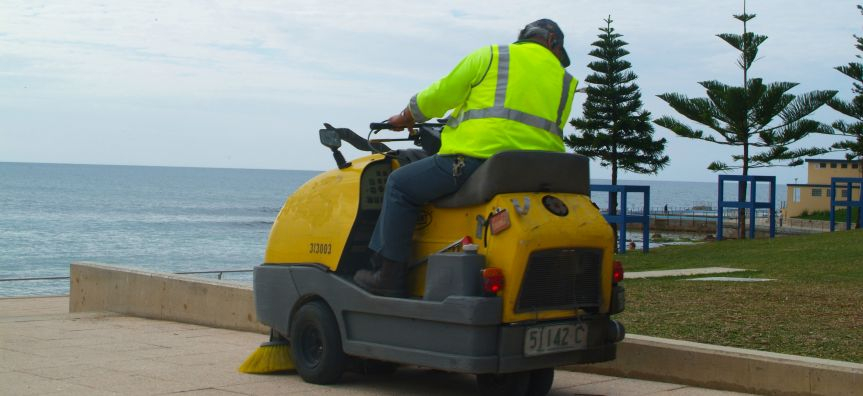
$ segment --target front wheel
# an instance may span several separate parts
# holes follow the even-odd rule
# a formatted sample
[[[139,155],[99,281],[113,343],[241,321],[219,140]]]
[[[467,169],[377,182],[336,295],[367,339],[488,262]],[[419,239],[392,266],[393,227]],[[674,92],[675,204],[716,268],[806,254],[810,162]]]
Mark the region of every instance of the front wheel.
[[[297,371],[304,381],[316,384],[331,384],[337,382],[345,370],[347,358],[343,351],[337,322],[332,312],[326,304],[321,301],[312,301],[302,306],[295,314],[291,321],[291,350]]]
[[[484,396],[523,396],[527,394],[529,388],[531,377],[530,372],[515,372],[517,373],[495,374],[477,374],[477,385],[480,394]]]

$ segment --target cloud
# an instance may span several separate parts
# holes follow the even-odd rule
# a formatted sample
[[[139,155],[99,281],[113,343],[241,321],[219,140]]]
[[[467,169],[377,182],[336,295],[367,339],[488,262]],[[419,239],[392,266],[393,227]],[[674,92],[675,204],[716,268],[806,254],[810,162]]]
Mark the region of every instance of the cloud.
[[[439,0],[417,1],[198,1],[184,0],[135,2],[6,0],[0,4],[0,107],[14,110],[17,116],[0,120],[0,160],[90,162],[112,162],[124,157],[105,154],[109,149],[89,150],[86,142],[110,142],[120,151],[134,149],[121,138],[134,135],[137,146],[153,147],[148,156],[136,157],[134,163],[317,169],[330,166],[330,159],[317,155],[317,141],[284,133],[285,124],[295,130],[313,134],[323,120],[357,128],[399,110],[412,94],[446,73],[462,56],[482,45],[511,42],[525,23],[544,17],[554,18],[564,29],[567,49],[574,61],[569,71],[581,79],[588,73],[589,52],[604,18],[613,17],[616,30],[623,34],[648,109],[657,116],[671,112],[655,95],[664,92],[680,92],[692,96],[704,96],[696,82],[715,78],[732,84],[739,79],[735,52],[714,35],[724,32],[740,32],[740,23],[730,17],[741,11],[738,2],[693,1],[681,2],[648,2],[631,0],[546,2],[540,0],[455,2]],[[831,67],[854,60],[853,34],[859,32],[861,19],[852,3],[764,0],[750,3],[750,11],[759,14],[752,24],[753,30],[770,36],[753,71],[769,80],[801,81],[800,92],[815,89],[850,90],[850,83]],[[683,152],[693,143],[670,136],[674,150],[666,178],[713,178]],[[147,131],[158,128],[197,141],[198,136],[211,136],[184,157],[180,148],[158,153],[163,142],[146,140]],[[93,108],[111,109],[111,121],[152,119],[146,126],[131,126],[117,133],[114,125],[102,125]],[[67,142],[49,153],[38,150],[45,135]],[[74,138],[56,131],[60,125],[42,120],[58,114],[68,121],[61,127],[75,131]],[[289,147],[291,158],[285,158],[272,147]],[[161,132],[152,139],[165,139]]]

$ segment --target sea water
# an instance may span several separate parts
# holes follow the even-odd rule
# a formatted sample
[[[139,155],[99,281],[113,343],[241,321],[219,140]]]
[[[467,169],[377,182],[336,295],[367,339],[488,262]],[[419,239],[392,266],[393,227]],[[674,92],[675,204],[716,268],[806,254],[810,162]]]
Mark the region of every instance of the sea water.
[[[269,230],[285,199],[301,185],[320,172],[306,171],[47,164],[25,163],[0,163],[0,279],[68,276],[71,262],[87,261],[132,267],[161,272],[178,272],[224,270],[249,270],[262,262]],[[651,185],[651,207],[683,208],[704,205],[716,206],[716,183],[650,181],[631,183]],[[68,280],[0,282],[0,296],[68,294]],[[225,273],[223,279],[249,282],[250,273]],[[608,194],[595,194],[594,199],[601,207]],[[642,206],[638,198],[632,197],[629,206]]]
[[[265,244],[272,223],[286,197],[318,172],[188,168],[0,163],[0,279],[60,276],[68,276],[70,262],[83,261],[117,264],[164,272],[215,270],[247,270],[262,262]],[[0,296],[68,293],[68,281],[42,281],[0,282]]]

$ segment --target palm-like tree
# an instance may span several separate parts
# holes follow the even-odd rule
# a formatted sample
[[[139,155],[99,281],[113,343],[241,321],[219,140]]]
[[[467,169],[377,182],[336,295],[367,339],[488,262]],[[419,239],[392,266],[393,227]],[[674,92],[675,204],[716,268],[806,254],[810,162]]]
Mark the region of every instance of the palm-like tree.
[[[836,150],[845,152],[847,160],[852,161],[856,159],[863,164],[863,64],[856,62],[851,62],[846,65],[836,67],[835,69],[854,80],[852,91],[856,96],[849,102],[834,98],[827,103],[830,107],[856,121],[848,123],[841,121],[835,121],[832,126],[836,130],[835,134],[848,138],[835,143],[831,147]],[[863,37],[854,36],[857,41],[856,48],[863,52]],[[861,228],[861,219],[863,210],[859,210],[856,222],[857,227]],[[858,9],[863,13],[863,6],[857,5]],[[863,178],[863,165],[860,169]],[[851,215],[850,209],[847,215]],[[858,53],[857,57],[862,58]]]
[[[798,84],[791,82],[764,83],[761,78],[749,78],[748,73],[758,54],[758,48],[768,37],[747,31],[747,23],[756,16],[746,13],[744,1],[744,13],[733,17],[743,22],[744,31],[742,35],[732,34],[719,34],[720,38],[741,52],[738,64],[743,72],[743,86],[732,86],[716,81],[705,81],[700,83],[706,90],[707,98],[691,98],[675,93],[667,93],[658,96],[683,116],[709,129],[707,133],[700,129],[694,128],[670,116],[663,116],[654,122],[680,136],[724,145],[741,147],[743,153],[732,155],[733,164],[716,161],[709,164],[708,169],[716,172],[740,169],[745,177],[750,169],[777,166],[796,166],[803,163],[803,157],[818,155],[828,151],[822,147],[796,148],[790,147],[811,133],[833,133],[829,126],[806,117],[833,98],[837,91],[815,91],[796,96],[788,92]],[[744,238],[745,218],[741,209],[738,218],[738,238]],[[746,198],[746,183],[740,182],[738,192],[738,199],[742,201]]]
[[[630,53],[624,48],[627,44],[611,25],[613,21],[609,15],[596,41],[591,44],[595,47],[589,54],[598,60],[590,62],[588,66],[593,72],[584,80],[590,84],[585,90],[588,98],[583,105],[583,116],[570,122],[578,132],[565,137],[564,142],[577,153],[593,159],[599,159],[602,166],[611,168],[611,185],[617,185],[619,170],[643,174],[655,174],[669,162],[669,156],[663,155],[666,139],[653,139],[653,129],[650,112],[643,110],[640,89],[635,82],[637,75],[631,71],[631,63],[623,58]],[[617,193],[610,195],[610,215],[617,214]]]

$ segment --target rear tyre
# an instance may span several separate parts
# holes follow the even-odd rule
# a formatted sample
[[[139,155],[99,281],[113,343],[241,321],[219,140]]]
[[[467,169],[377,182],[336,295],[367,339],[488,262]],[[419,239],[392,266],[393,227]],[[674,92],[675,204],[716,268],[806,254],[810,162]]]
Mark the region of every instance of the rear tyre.
[[[552,386],[554,378],[554,368],[544,368],[530,371],[530,379],[528,389],[526,394],[529,396],[545,396],[550,390]]]
[[[477,384],[480,394],[484,396],[523,396],[527,394],[531,377],[530,372],[515,372],[517,373],[495,374],[477,374]]]
[[[317,384],[331,384],[337,382],[345,370],[347,358],[343,351],[337,322],[332,312],[326,304],[321,301],[312,301],[302,306],[294,315],[291,321],[291,351],[298,374],[307,382]]]

